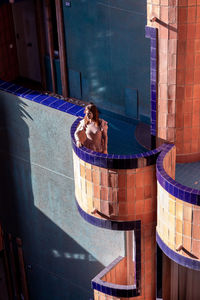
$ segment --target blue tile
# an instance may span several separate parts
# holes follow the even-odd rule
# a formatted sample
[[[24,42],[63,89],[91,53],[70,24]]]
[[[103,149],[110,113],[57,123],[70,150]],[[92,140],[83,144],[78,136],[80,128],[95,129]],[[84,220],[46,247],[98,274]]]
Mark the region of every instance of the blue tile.
[[[74,115],[76,115],[76,113],[80,110],[80,106],[74,105],[74,106],[67,110],[67,113]]]
[[[49,106],[55,102],[56,101],[58,100],[54,97],[48,97],[48,98],[42,101],[41,104],[48,106]]]
[[[32,100],[40,95],[43,95],[41,93],[34,91],[33,90],[30,94],[26,95],[24,95],[25,98],[31,100]]]
[[[9,88],[9,92],[13,93],[20,88],[21,88],[21,87],[17,85],[13,85],[13,86]]]
[[[153,48],[157,48],[157,39],[155,38],[151,38],[151,47]]]
[[[39,96],[33,99],[34,102],[40,103],[49,96],[45,95],[42,95],[40,96]]]
[[[30,90],[31,89],[24,88],[22,87],[18,90],[17,90],[15,94],[19,96],[23,96],[23,95],[28,93]]]
[[[69,102],[65,102],[64,104],[59,107],[59,110],[65,112],[66,112],[71,108],[75,106],[74,104]]]
[[[54,108],[59,109],[60,106],[66,103],[65,102],[64,100],[57,99],[57,101],[49,105],[49,107],[50,107]]]
[[[85,112],[85,108],[82,108],[77,114],[77,116],[84,117],[85,115],[84,110]]]
[[[157,52],[155,48],[151,48],[151,59],[154,58],[152,59],[156,59],[157,56]]]

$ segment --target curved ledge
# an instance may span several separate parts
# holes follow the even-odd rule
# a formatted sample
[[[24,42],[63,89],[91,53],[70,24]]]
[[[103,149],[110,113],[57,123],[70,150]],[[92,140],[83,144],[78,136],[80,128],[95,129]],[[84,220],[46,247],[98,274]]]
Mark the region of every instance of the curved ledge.
[[[157,158],[159,154],[162,150],[163,149],[163,145],[153,150],[144,153],[129,155],[102,154],[91,150],[84,147],[78,148],[76,145],[74,135],[76,129],[79,122],[80,122],[81,118],[78,118],[72,125],[71,129],[71,133],[72,145],[74,151],[79,158],[86,162],[96,166],[108,169],[108,168],[113,169],[134,169],[152,165],[156,163]]]
[[[138,288],[137,290],[136,284],[130,285],[115,284],[113,283],[107,282],[101,279],[106,275],[106,274],[110,272],[112,268],[113,268],[124,259],[124,258],[120,256],[115,260],[107,267],[101,272],[93,279],[92,280],[92,288],[105,294],[117,297],[122,297],[126,298],[131,297],[135,297],[140,295],[139,290]]]
[[[98,227],[104,228],[112,230],[120,230],[124,231],[135,230],[140,230],[140,221],[120,221],[108,219],[101,219],[93,216],[85,212],[79,205],[77,200],[76,199],[76,204],[80,215],[89,223]]]
[[[174,251],[166,245],[160,237],[157,231],[156,234],[156,240],[159,246],[164,253],[171,259],[177,263],[185,267],[195,270],[200,271],[200,261],[195,259],[191,259],[182,255],[181,255]]]
[[[183,185],[177,182],[169,176],[166,172],[164,168],[164,161],[165,157],[170,150],[174,147],[176,147],[172,144],[166,144],[163,146],[163,150],[158,157],[156,164],[156,169],[157,179],[161,186],[170,194],[175,197],[180,199],[181,200],[195,205],[200,206],[200,190],[194,189],[191,188]]]

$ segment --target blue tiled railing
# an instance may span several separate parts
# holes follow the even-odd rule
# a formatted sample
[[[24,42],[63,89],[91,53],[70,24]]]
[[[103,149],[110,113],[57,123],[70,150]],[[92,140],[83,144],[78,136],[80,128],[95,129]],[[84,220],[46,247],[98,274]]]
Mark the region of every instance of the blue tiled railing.
[[[150,78],[151,84],[151,134],[155,136],[156,136],[156,111],[157,91],[157,33],[157,28],[146,26],[145,29],[145,36],[151,40],[151,48],[150,59],[151,67],[150,65],[151,71],[151,80]]]
[[[46,106],[71,114],[75,116],[83,117],[84,115],[84,107],[82,107],[73,103],[62,100],[52,96],[48,95],[26,88],[17,85],[10,82],[7,82],[0,80],[0,90],[5,91],[28,100],[39,103]]]
[[[163,165],[164,159],[166,155],[174,146],[173,144],[166,144],[163,148],[163,150],[158,157],[156,164],[156,167],[157,179],[160,184],[167,192],[183,201],[196,205],[200,206],[200,190],[194,189],[191,188],[183,185],[177,182],[168,175],[165,170]]]

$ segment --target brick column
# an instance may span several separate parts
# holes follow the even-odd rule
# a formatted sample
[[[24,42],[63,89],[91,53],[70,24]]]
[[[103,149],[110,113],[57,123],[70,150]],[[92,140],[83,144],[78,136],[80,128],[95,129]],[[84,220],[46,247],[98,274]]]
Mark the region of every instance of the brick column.
[[[158,137],[175,143],[177,148],[177,161],[182,162],[190,162],[200,160],[200,2],[196,0],[147,0],[147,25],[158,28],[158,87],[157,132]]]

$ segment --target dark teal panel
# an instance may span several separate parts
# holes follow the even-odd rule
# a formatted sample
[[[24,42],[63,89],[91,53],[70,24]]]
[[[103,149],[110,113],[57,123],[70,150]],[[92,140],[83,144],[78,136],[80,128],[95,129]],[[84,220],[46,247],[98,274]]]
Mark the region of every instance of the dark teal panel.
[[[81,85],[80,72],[74,71],[76,70],[69,69],[69,89],[70,97],[75,98],[81,99]]]
[[[126,115],[129,117],[133,117],[131,118],[137,119],[138,117],[138,93],[137,89],[133,89],[127,88],[125,90],[125,103]]]
[[[98,106],[122,113],[126,114],[125,88],[137,89],[139,102],[139,114],[150,115],[150,65],[149,61],[150,49],[150,44],[149,40],[145,38],[146,12],[146,0],[135,1],[131,0],[102,0],[101,2],[96,0],[91,1],[87,0],[83,1],[78,0],[74,0],[69,7],[65,5],[65,1],[63,1],[64,20],[68,61],[69,68],[81,72],[81,78],[87,79],[87,92],[82,94],[84,100],[92,99]],[[85,86],[84,82],[81,86]]]
[[[60,64],[60,60],[58,59],[54,59],[55,74],[56,82],[56,93],[62,95],[62,85],[61,81]],[[50,65],[50,61],[49,56],[45,56],[45,68],[47,84],[47,90],[52,91],[53,91],[52,84],[51,69]]]

